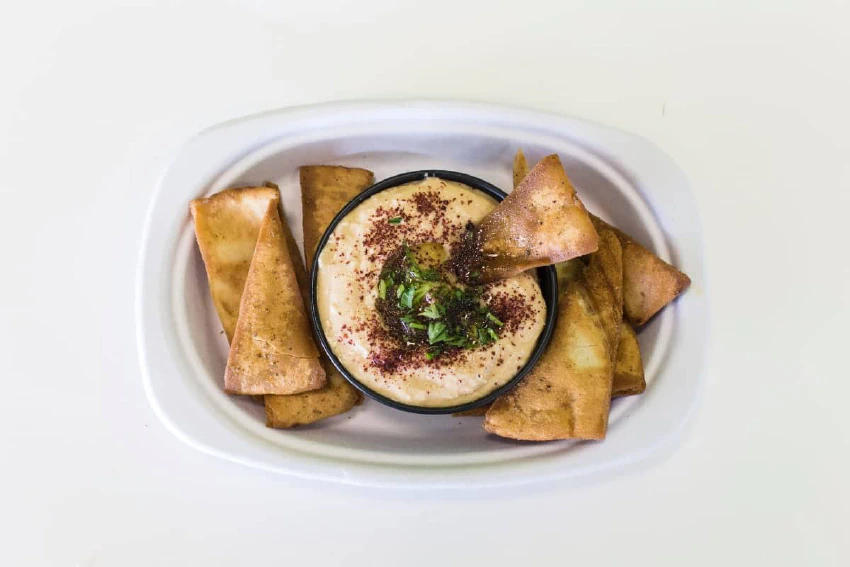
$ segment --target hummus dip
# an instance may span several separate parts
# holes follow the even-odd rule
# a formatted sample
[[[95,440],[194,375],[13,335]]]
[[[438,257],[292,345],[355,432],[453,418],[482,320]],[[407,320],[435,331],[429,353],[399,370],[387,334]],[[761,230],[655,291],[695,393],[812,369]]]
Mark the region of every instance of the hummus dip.
[[[480,287],[481,309],[489,309],[499,320],[498,334],[489,343],[470,348],[448,348],[438,356],[430,355],[427,345],[414,344],[390,329],[377,309],[379,298],[379,285],[385,262],[405,246],[423,243],[439,243],[449,256],[463,239],[469,222],[478,224],[498,203],[491,197],[464,184],[432,177],[381,191],[363,202],[338,223],[319,256],[317,272],[317,304],[322,327],[333,353],[356,379],[371,390],[400,403],[425,407],[451,407],[479,399],[510,381],[528,360],[544,327],[546,308],[536,277],[530,273],[524,273]]]

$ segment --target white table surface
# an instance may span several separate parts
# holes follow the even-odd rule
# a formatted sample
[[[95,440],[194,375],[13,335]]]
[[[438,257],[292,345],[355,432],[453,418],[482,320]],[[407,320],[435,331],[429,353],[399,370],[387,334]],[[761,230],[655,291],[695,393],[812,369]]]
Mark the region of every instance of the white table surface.
[[[850,385],[850,277],[847,215],[850,209],[850,5],[846,2],[707,2],[703,9],[662,1],[638,7],[629,2],[473,2],[434,0],[418,8],[395,1],[239,2],[7,2],[0,7],[0,225],[3,261],[1,346],[3,387],[0,403],[0,565],[340,565],[417,564],[746,565],[850,565],[850,438],[846,406]],[[144,211],[158,176],[190,134],[225,119],[283,106],[340,98],[433,97],[494,101],[557,111],[623,128],[651,139],[673,157],[689,176],[703,215],[714,333],[704,396],[681,445],[632,472],[573,486],[552,484],[500,491],[411,493],[356,489],[260,473],[197,453],[170,435],[152,413],[142,391],[133,330],[133,280]]]

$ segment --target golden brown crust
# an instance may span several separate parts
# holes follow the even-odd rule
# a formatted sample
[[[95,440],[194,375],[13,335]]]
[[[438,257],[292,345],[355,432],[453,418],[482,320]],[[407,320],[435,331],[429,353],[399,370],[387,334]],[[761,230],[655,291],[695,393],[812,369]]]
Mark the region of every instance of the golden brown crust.
[[[319,240],[338,212],[353,198],[374,183],[374,174],[368,170],[335,166],[305,166],[300,169],[303,221],[304,247],[308,267],[311,263]],[[276,428],[287,428],[307,424],[348,411],[363,400],[362,394],[347,382],[322,353],[320,360],[327,376],[327,385],[320,389],[287,396],[265,396],[267,425]]]
[[[231,342],[236,327],[242,295],[262,222],[270,202],[279,200],[279,193],[275,188],[261,187],[247,187],[225,190],[209,197],[196,199],[191,202],[190,209],[194,222],[196,237],[206,269],[212,300],[227,337]]]
[[[642,359],[636,334],[632,325],[623,320],[620,324],[620,332],[612,386],[612,397],[616,397],[640,394],[645,391],[646,385]],[[567,262],[556,264],[559,286],[563,288],[583,272],[583,263],[579,258]],[[518,185],[527,173],[527,164],[521,150],[519,150],[514,160],[513,170],[514,176],[514,188]],[[600,252],[603,245],[603,238],[602,233],[607,230],[613,230],[623,246],[622,232],[618,231],[591,213],[591,219],[600,237]],[[625,310],[625,276],[609,275],[612,285],[616,286],[619,280],[621,289],[615,292],[623,295],[623,310]],[[622,251],[624,272],[627,261],[626,252]]]
[[[495,401],[485,417],[485,430],[502,436],[527,440],[580,439],[602,439],[606,432],[614,369],[619,342],[623,303],[623,269],[621,244],[612,230],[603,227],[599,234],[599,249],[589,256],[589,262],[582,272],[573,269],[564,279],[565,288],[559,306],[558,320],[550,343],[540,361],[516,389]]]
[[[238,320],[225,372],[225,390],[230,393],[243,395],[290,394],[316,389],[325,383],[325,373],[318,359],[318,350],[314,342],[292,262],[292,252],[287,245],[286,230],[278,209],[278,203],[274,201],[269,204],[259,235],[243,293]]]
[[[612,358],[612,364],[616,359],[620,330],[620,325],[623,315],[623,266],[622,249],[618,238],[610,229],[602,228],[599,233],[600,244],[598,251],[589,256],[589,262],[584,271],[585,284],[596,312],[599,316],[608,341],[608,348]]]
[[[644,324],[664,307],[681,294],[690,284],[689,277],[639,244],[627,234],[609,225],[600,219],[593,218],[597,226],[603,224],[610,227],[617,235],[623,247],[624,279],[624,314],[633,325],[640,326]]]
[[[636,333],[630,324],[622,321],[617,356],[615,365],[612,392],[612,397],[619,397],[640,394],[645,391],[646,385],[643,365]]]
[[[274,395],[265,395],[266,423],[268,427],[277,428],[288,428],[311,423],[346,412],[356,405],[362,402],[362,395],[355,389],[333,368],[324,356],[322,361],[328,376],[327,384],[319,389],[299,394],[282,396]]]
[[[479,232],[484,261],[481,271],[481,279],[486,282],[507,277],[531,268],[562,262],[595,251],[598,245],[597,235],[589,216],[571,184],[557,155],[551,155],[540,161],[525,177],[516,189],[482,220],[479,226]]]
[[[301,191],[303,212],[304,248],[308,267],[312,264],[313,257],[319,240],[333,219],[345,205],[360,193],[374,183],[374,174],[370,171],[363,169],[338,166],[302,166],[300,170]]]
[[[560,299],[556,326],[552,340],[538,363],[516,388],[494,401],[485,418],[484,427],[487,432],[512,439],[542,441],[561,439],[601,439],[605,436],[610,405],[613,364],[606,334],[600,316],[595,311],[588,291],[581,278],[568,283]]]

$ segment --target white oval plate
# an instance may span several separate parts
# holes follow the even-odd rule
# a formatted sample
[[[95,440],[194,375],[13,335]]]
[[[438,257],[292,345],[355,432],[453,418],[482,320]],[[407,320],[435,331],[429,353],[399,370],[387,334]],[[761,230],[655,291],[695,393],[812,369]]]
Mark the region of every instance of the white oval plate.
[[[226,123],[200,133],[186,144],[157,187],[148,214],[139,261],[136,302],[140,360],[146,392],[156,414],[173,434],[198,450],[253,467],[304,477],[362,485],[459,488],[503,485],[585,475],[634,463],[665,442],[684,424],[698,395],[707,338],[708,313],[699,218],[685,176],[665,154],[639,137],[577,119],[501,106],[453,102],[417,101],[384,103],[335,103],[275,111]],[[478,418],[413,415],[389,409],[370,400],[347,414],[292,431],[267,430],[261,404],[223,394],[222,379],[228,348],[210,300],[203,266],[195,241],[187,207],[190,199],[233,186],[273,181],[280,186],[287,219],[301,245],[301,211],[297,167],[307,164],[335,164],[364,167],[374,171],[378,180],[400,172],[421,169],[449,169],[476,175],[509,192],[513,154],[521,146],[532,162],[546,154],[558,153],[585,204],[684,270],[693,280],[692,288],[639,333],[648,382],[646,394],[614,401],[605,442],[517,443],[486,435]]]

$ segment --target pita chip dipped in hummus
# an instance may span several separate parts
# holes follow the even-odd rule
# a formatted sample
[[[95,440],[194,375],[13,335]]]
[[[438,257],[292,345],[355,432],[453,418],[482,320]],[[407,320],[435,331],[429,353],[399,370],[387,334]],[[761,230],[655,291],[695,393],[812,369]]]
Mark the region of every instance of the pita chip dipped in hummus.
[[[318,358],[319,354],[311,332],[286,236],[286,229],[278,209],[278,201],[272,201],[268,206],[259,234],[242,297],[238,319],[226,367],[224,385],[227,393],[251,395],[274,394],[291,394],[316,389],[325,384],[326,376]]]
[[[374,183],[374,174],[369,170],[336,166],[305,166],[300,169],[302,196],[304,248],[308,267],[312,264],[318,242],[334,217],[350,200]],[[265,395],[266,420],[267,426],[275,428],[287,428],[308,424],[343,413],[362,402],[362,396],[333,366],[328,358],[322,354],[319,358],[327,376],[327,384],[319,389],[292,395]],[[305,289],[302,294],[307,298],[309,292]]]
[[[475,253],[465,252],[473,260],[467,270],[470,277],[485,283],[506,278],[532,268],[554,264],[593,252],[598,248],[597,235],[586,210],[571,184],[557,155],[550,155],[540,161],[502,202],[480,222],[475,233],[474,243]]]

